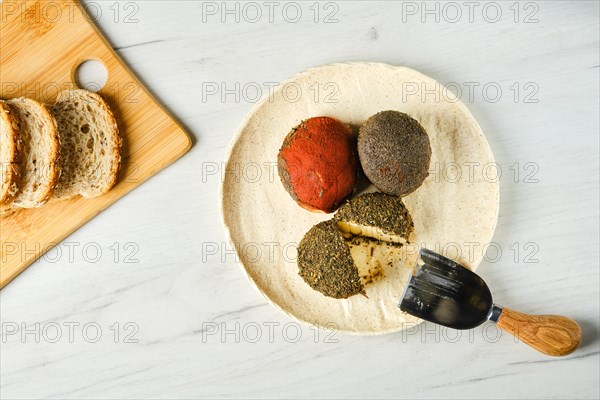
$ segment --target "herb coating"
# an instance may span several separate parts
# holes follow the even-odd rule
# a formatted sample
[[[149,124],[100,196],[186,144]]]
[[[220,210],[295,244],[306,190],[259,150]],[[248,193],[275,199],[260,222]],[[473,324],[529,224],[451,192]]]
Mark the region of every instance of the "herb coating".
[[[408,239],[414,228],[414,224],[412,218],[400,197],[378,193],[366,193],[348,201],[339,209],[334,218],[337,222],[341,221],[367,227],[372,227],[381,229],[384,233],[395,235]]]
[[[298,259],[299,275],[314,289],[329,297],[336,298],[347,298],[355,294],[364,293],[364,287],[361,281],[358,270],[351,256],[349,247],[334,220],[328,220],[312,227],[302,239],[298,248]]]

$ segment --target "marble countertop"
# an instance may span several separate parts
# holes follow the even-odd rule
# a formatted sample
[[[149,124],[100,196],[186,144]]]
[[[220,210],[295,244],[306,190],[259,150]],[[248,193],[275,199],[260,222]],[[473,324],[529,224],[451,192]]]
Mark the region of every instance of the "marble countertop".
[[[369,2],[365,1],[293,2],[84,1],[112,45],[149,88],[192,134],[196,143],[187,155],[98,216],[21,274],[0,292],[2,331],[0,359],[0,395],[1,399],[50,398],[200,398],[204,397],[315,398],[599,398],[599,7],[597,2]],[[460,91],[460,97],[481,124],[502,171],[500,213],[494,241],[502,251],[496,260],[483,262],[478,271],[491,287],[497,302],[526,312],[564,314],[579,321],[585,333],[582,347],[570,356],[555,359],[538,354],[487,323],[471,331],[453,331],[427,323],[407,331],[375,337],[348,336],[300,325],[266,302],[245,278],[224,235],[218,207],[222,165],[229,142],[239,123],[269,86],[313,66],[342,61],[375,61],[412,67]]]

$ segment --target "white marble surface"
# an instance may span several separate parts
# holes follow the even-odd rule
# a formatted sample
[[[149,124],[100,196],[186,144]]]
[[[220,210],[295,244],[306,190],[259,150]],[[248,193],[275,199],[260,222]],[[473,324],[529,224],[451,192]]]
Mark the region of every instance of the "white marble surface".
[[[599,398],[599,32],[598,2],[521,2],[516,23],[513,2],[500,2],[502,16],[496,24],[494,7],[475,2],[471,22],[468,6],[458,1],[462,16],[456,23],[456,8],[445,3],[340,1],[320,4],[317,23],[311,2],[298,2],[303,18],[294,24],[294,4],[282,15],[284,3],[277,3],[271,23],[266,5],[258,1],[263,17],[253,24],[256,10],[240,6],[240,17],[202,14],[222,7],[221,2],[171,1],[107,1],[85,2],[102,10],[98,23],[120,55],[196,138],[189,154],[113,206],[66,240],[51,254],[32,266],[0,292],[2,328],[0,397],[4,398],[199,398],[203,397],[338,398]],[[496,328],[488,324],[461,335],[426,324],[414,331],[375,337],[332,335],[298,325],[267,303],[247,281],[226,245],[218,210],[219,176],[202,174],[221,164],[234,130],[252,106],[254,93],[222,97],[205,93],[208,86],[233,88],[255,83],[265,87],[312,66],[333,62],[366,60],[411,66],[445,83],[454,82],[464,89],[462,98],[479,121],[502,168],[500,214],[495,239],[504,251],[498,263],[484,262],[478,271],[491,286],[498,303],[533,313],[563,313],[581,322],[585,337],[582,349],[561,360],[540,355],[505,335],[496,340]],[[324,23],[325,16],[334,11],[337,22]],[[503,96],[494,101],[494,85],[501,87]],[[509,166],[519,162],[518,182]],[[439,5],[439,15],[423,13]],[[523,182],[532,171],[537,182]],[[475,86],[473,98],[468,98],[468,85]],[[103,254],[92,263],[97,247]],[[97,327],[103,335],[94,343]],[[537,263],[526,262],[530,252]],[[515,97],[515,82],[521,91]]]

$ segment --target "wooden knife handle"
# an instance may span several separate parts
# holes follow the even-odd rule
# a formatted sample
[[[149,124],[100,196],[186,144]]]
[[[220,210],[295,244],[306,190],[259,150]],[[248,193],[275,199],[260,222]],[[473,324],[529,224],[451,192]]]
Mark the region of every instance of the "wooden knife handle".
[[[496,325],[503,330],[510,333],[518,339],[533,348],[545,354],[552,356],[564,356],[573,352],[580,344],[582,337],[582,330],[576,322],[566,317],[554,315],[530,315],[518,312],[504,307]]]

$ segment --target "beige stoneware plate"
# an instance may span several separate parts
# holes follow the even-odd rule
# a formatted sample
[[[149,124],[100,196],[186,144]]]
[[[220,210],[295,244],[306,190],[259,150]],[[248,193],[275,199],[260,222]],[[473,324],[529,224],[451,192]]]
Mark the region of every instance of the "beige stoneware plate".
[[[226,232],[249,278],[267,300],[290,316],[309,324],[354,334],[378,334],[401,330],[421,321],[400,311],[397,305],[410,274],[419,245],[443,253],[474,270],[483,258],[485,245],[490,242],[497,222],[499,194],[499,185],[495,175],[494,157],[478,124],[464,105],[438,82],[410,68],[372,63],[344,63],[321,66],[296,75],[255,106],[241,125],[230,147],[221,192],[221,210]],[[361,125],[368,117],[382,110],[397,110],[407,113],[419,121],[429,134],[432,148],[430,175],[421,187],[404,199],[415,223],[415,243],[402,249],[384,250],[380,256],[392,261],[392,266],[386,266],[384,279],[366,287],[368,298],[360,295],[344,300],[328,298],[310,288],[299,276],[296,261],[296,248],[306,231],[318,222],[328,219],[333,215],[312,213],[299,207],[284,190],[277,173],[276,165],[278,151],[286,134],[301,121],[314,116],[328,116],[337,118],[356,127]],[[362,188],[371,192],[375,188]]]

